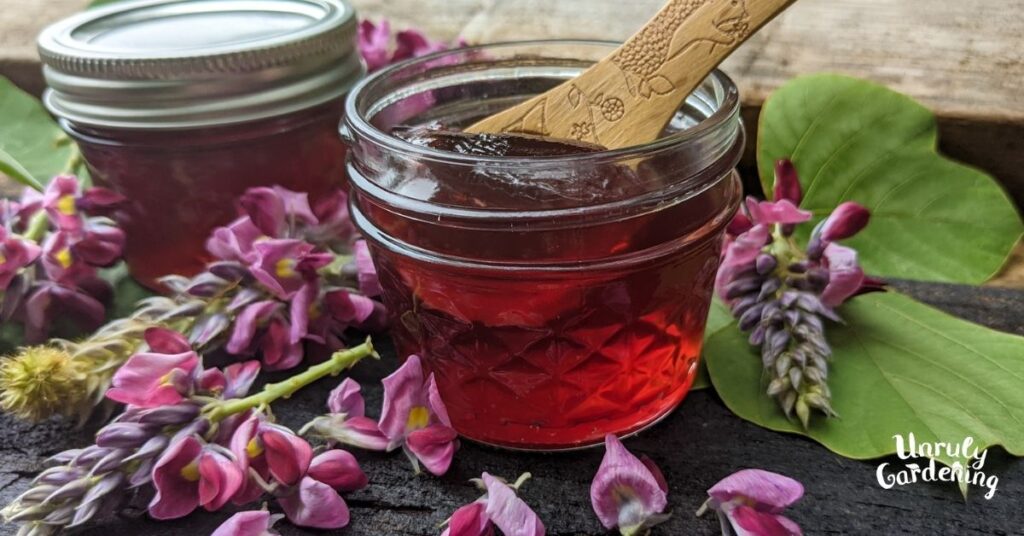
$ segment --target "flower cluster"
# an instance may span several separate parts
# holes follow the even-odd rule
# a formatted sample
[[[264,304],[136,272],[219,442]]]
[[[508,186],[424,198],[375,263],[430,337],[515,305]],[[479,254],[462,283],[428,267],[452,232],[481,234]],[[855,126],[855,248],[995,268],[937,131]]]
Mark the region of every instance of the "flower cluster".
[[[710,509],[717,512],[723,531],[723,535],[780,536],[799,536],[803,533],[797,524],[781,514],[784,509],[794,503],[802,497],[804,490],[802,485],[794,479],[775,473],[758,469],[746,469],[737,472],[718,482],[708,490],[709,498],[697,512],[698,517]]]
[[[532,476],[527,472],[519,477],[515,483],[509,484],[504,480],[484,472],[480,479],[472,480],[485,494],[475,501],[457,509],[445,523],[446,526],[441,536],[493,536],[495,527],[504,534],[520,536],[545,536],[546,530],[540,519],[518,495],[519,488]]]
[[[392,36],[390,24],[387,20],[382,20],[379,25],[369,20],[362,20],[358,29],[358,43],[360,51],[369,72],[373,72],[387,65],[408,59],[448,49],[450,47],[442,42],[430,40],[422,33],[413,29],[402,30]]]
[[[447,411],[438,391],[433,374],[425,379],[420,357],[413,355],[408,357],[402,366],[383,380],[384,394],[380,423],[365,416],[365,404],[360,393],[360,387],[354,380],[347,379],[332,392],[328,402],[329,414],[318,417],[303,427],[302,432],[311,431],[314,435],[333,443],[345,444],[369,450],[392,451],[401,447],[418,474],[421,464],[432,474],[439,476],[447,473],[458,445],[457,433],[451,426]]]
[[[867,278],[858,264],[856,251],[836,243],[856,234],[868,224],[869,210],[854,202],[845,202],[813,229],[806,250],[802,250],[793,239],[796,226],[811,220],[813,214],[798,208],[802,194],[796,171],[791,162],[784,160],[777,163],[773,201],[746,200],[745,213],[738,214],[729,227],[728,240],[716,282],[716,289],[738,320],[740,329],[750,332],[749,343],[761,348],[763,365],[770,379],[766,393],[776,399],[787,416],[795,413],[804,427],[809,426],[811,409],[833,416],[830,391],[827,384],[828,366],[831,350],[826,340],[823,318],[840,321],[834,309],[856,293],[879,284]]]
[[[0,321],[20,320],[25,326],[25,341],[31,344],[43,341],[53,328],[56,319],[70,319],[83,329],[92,330],[101,324],[105,315],[104,302],[109,299],[112,291],[109,285],[97,275],[97,269],[111,266],[120,260],[125,238],[124,233],[108,218],[124,201],[123,196],[102,188],[83,189],[74,176],[58,176],[51,181],[43,193],[27,188],[18,201],[6,200],[0,203],[0,289],[4,298],[0,307]]]
[[[148,351],[133,355],[114,377],[108,396],[129,405],[121,415],[97,432],[94,446],[59,453],[50,460],[51,467],[34,479],[33,486],[1,511],[6,521],[24,523],[21,533],[44,535],[83,524],[98,515],[118,509],[142,489],[156,491],[147,509],[154,519],[179,518],[200,507],[214,511],[229,503],[246,504],[268,494],[275,498],[293,524],[318,528],[338,528],[348,523],[348,509],[338,493],[364,487],[367,479],[350,453],[335,449],[313,456],[312,446],[288,429],[274,424],[265,409],[269,404],[318,379],[339,373],[374,352],[369,343],[333,355],[330,359],[278,384],[268,384],[259,394],[246,395],[261,366],[253,361],[232,364],[223,370],[202,367],[202,359],[179,333],[155,327],[145,333]]]
[[[382,304],[370,298],[381,292],[365,243],[359,240],[348,215],[346,194],[339,190],[311,206],[306,195],[283,189],[262,187],[248,190],[239,201],[243,215],[229,225],[214,230],[206,246],[214,258],[205,271],[193,277],[170,276],[161,280],[171,294],[144,299],[130,318],[115,320],[80,342],[60,342],[47,350],[29,349],[0,365],[0,404],[5,410],[27,418],[39,419],[54,413],[76,412],[83,419],[101,402],[113,372],[143,345],[142,335],[148,327],[165,326],[186,333],[193,348],[208,352],[221,349],[232,355],[244,357],[259,355],[267,371],[294,368],[309,354],[321,357],[343,347],[346,330],[375,331],[384,328],[386,313]],[[55,393],[49,399],[33,396],[30,391]],[[39,355],[49,356],[44,366]]]

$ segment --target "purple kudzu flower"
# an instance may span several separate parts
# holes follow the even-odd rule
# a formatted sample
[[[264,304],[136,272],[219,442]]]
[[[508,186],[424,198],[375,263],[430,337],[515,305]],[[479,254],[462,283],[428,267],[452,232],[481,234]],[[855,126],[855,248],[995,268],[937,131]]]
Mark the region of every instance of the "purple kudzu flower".
[[[448,49],[447,45],[443,43],[429,40],[422,32],[410,29],[399,32],[395,37],[395,49],[391,53],[392,41],[390,23],[386,20],[382,20],[378,26],[369,20],[362,20],[358,29],[358,43],[360,52],[366,64],[369,72],[373,72],[392,63]]]
[[[214,531],[210,536],[280,536],[277,531],[272,530],[273,525],[285,516],[280,514],[272,515],[266,510],[238,512],[229,518]]]
[[[41,248],[33,242],[11,234],[4,228],[0,226],[0,292],[7,289],[13,279],[40,256]]]
[[[256,258],[250,268],[252,275],[277,298],[288,301],[308,282],[317,278],[317,271],[331,262],[333,254],[315,252],[313,245],[297,239],[268,239],[253,244]]]
[[[157,462],[153,470],[152,476],[156,494],[148,508],[150,515],[156,519],[173,519],[187,515],[200,505],[211,512],[221,508],[241,489],[245,476],[229,450],[216,444],[207,444],[195,436],[188,436],[171,444]]]
[[[382,380],[384,391],[381,420],[379,424],[380,430],[388,440],[387,451],[402,447],[417,473],[420,471],[420,461],[433,475],[440,476],[447,472],[458,445],[457,434],[451,425],[446,408],[439,394],[434,376],[430,375],[425,382],[420,358],[412,354],[398,370]]]
[[[544,536],[546,532],[544,525],[533,511],[517,494],[523,483],[531,476],[526,472],[511,486],[503,480],[484,472],[479,480],[473,481],[487,493],[473,502],[457,509],[446,522],[447,526],[441,536],[493,536],[495,527],[507,536]]]
[[[667,520],[670,516],[663,513],[667,505],[667,483],[657,466],[649,459],[639,459],[628,451],[616,436],[610,434],[605,437],[606,453],[592,483],[590,494],[593,508],[604,527],[610,529],[617,527],[623,536],[646,534],[649,528]]]
[[[380,430],[376,421],[365,416],[365,405],[359,384],[350,378],[346,378],[330,393],[327,404],[330,413],[316,418],[305,425],[298,433],[305,434],[311,430],[316,436],[333,443],[344,444],[370,450],[383,451],[387,449],[389,441]]]
[[[335,448],[312,458],[312,449],[308,443],[286,428],[266,422],[262,417],[257,415],[249,418],[237,428],[231,440],[231,448],[243,469],[254,475],[234,499],[235,504],[244,504],[255,500],[265,491],[270,491],[277,499],[289,520],[294,524],[306,527],[328,529],[344,527],[349,521],[348,508],[339,493],[364,488],[368,480],[350,453]],[[257,478],[268,486],[258,484]]]
[[[856,251],[833,242],[850,237],[866,226],[870,216],[868,210],[855,202],[844,202],[812,231],[806,251],[800,251],[792,237],[796,226],[809,220],[812,214],[793,205],[803,197],[795,168],[790,161],[779,161],[776,166],[775,201],[759,201],[748,198],[745,205],[748,214],[738,214],[730,226],[715,286],[716,292],[729,306],[741,330],[750,332],[749,343],[761,347],[762,361],[768,379],[767,394],[774,397],[787,417],[795,414],[805,428],[809,426],[811,409],[818,410],[827,415],[834,415],[827,379],[831,351],[825,339],[823,318],[840,321],[834,309],[856,294],[877,286],[877,282],[867,278],[858,263]]]
[[[802,497],[804,490],[800,483],[788,477],[767,471],[756,469],[745,469],[737,472],[720,481],[708,490],[709,499],[698,509],[697,516],[701,515],[709,509],[717,512],[724,536],[798,536],[802,534],[800,527],[795,523],[781,514],[784,509],[794,503]]]
[[[106,396],[112,400],[144,408],[157,407],[182,401],[190,385],[192,374],[199,364],[199,358],[185,339],[178,333],[162,328],[152,328],[146,331],[145,339],[151,351],[134,354],[114,375],[111,388]]]

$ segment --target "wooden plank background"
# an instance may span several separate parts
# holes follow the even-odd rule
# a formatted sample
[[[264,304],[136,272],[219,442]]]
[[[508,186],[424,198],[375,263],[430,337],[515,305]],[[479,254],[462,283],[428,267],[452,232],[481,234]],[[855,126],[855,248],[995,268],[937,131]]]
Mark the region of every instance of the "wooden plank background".
[[[802,0],[752,38],[724,66],[740,85],[744,102],[744,115],[752,132],[761,103],[775,88],[796,75],[824,71],[839,72],[875,80],[920,100],[939,116],[942,149],[951,156],[993,173],[1024,206],[1024,0]],[[657,10],[664,0],[352,0],[363,16],[373,18],[388,17],[397,27],[416,26],[439,38],[462,37],[473,43],[556,37],[621,40],[630,34]],[[88,0],[0,0],[0,73],[36,95],[43,87],[33,40],[43,25],[82,9]],[[1015,272],[1012,282],[1024,281],[1024,263],[1017,262]],[[748,144],[748,166],[753,146]]]

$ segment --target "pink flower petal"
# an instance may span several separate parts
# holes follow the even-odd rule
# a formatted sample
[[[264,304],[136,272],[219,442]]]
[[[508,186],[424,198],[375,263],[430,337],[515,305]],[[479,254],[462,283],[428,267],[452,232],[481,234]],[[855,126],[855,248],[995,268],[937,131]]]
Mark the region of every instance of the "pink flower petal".
[[[748,231],[754,226],[747,215],[740,211],[735,214],[727,227],[727,232],[729,235],[736,236]]]
[[[342,414],[332,414],[319,417],[314,421],[314,427],[320,435],[329,441],[375,451],[385,451],[389,443],[388,439],[380,432],[377,422],[372,419],[363,416],[351,417],[346,417]]]
[[[440,395],[435,377],[432,372],[427,381],[428,398],[430,405],[430,409],[437,418],[440,423],[450,427],[451,423],[446,407]]]
[[[259,432],[259,436],[264,445],[266,457],[271,475],[280,482],[287,485],[292,485],[298,482],[308,470],[312,456],[312,449],[308,442],[297,436],[288,429],[274,425],[264,424]]]
[[[308,332],[311,308],[316,305],[317,298],[319,293],[318,285],[314,282],[307,282],[293,297],[290,305],[289,324],[290,322],[289,341],[292,344],[297,344],[306,336]]]
[[[413,407],[426,405],[426,397],[423,391],[424,379],[422,367],[419,356],[411,355],[406,359],[405,363],[394,372],[382,380],[384,391],[381,419],[379,425],[381,431],[389,440],[388,450],[392,450],[402,444],[405,438],[409,415]]]
[[[202,450],[202,444],[194,436],[188,436],[168,446],[152,470],[153,483],[156,493],[148,508],[149,514],[154,518],[160,520],[179,518],[191,513],[199,504],[198,482],[186,480],[182,474],[182,469],[196,460]]]
[[[776,201],[787,200],[795,205],[799,205],[802,200],[802,191],[797,172],[793,163],[787,159],[779,159],[775,165],[775,179],[773,193],[773,199]]]
[[[328,408],[331,413],[342,413],[349,417],[360,417],[365,415],[365,403],[361,394],[361,385],[351,378],[346,378],[334,389],[330,393],[328,397],[327,404]]]
[[[302,478],[297,491],[291,495],[279,498],[278,501],[290,521],[294,524],[303,527],[325,529],[335,529],[343,527],[349,523],[350,517],[347,505],[333,488],[308,476]]]
[[[493,535],[493,525],[486,514],[486,505],[484,502],[476,501],[475,502],[462,506],[454,512],[449,521],[448,527],[445,533],[448,536],[486,536]]]
[[[487,490],[486,515],[505,536],[545,536],[545,527],[537,516],[523,500],[518,497],[512,488],[487,473],[483,473],[482,478]]]
[[[758,469],[745,469],[732,474],[717,483],[708,490],[709,497],[720,503],[726,503],[735,498],[741,498],[759,510],[767,511],[771,513],[779,513],[786,507],[797,501],[803,494],[804,488],[798,481],[780,474]]]
[[[368,483],[368,479],[360,467],[355,457],[347,451],[339,449],[332,449],[319,455],[312,460],[308,472],[308,476],[320,481],[341,492],[350,492],[364,488]]]
[[[738,535],[763,536],[801,536],[802,532],[795,523],[781,515],[758,511],[751,507],[744,505],[736,505],[726,510],[726,516]]]
[[[760,224],[753,227],[748,231],[739,235],[731,242],[727,246],[716,277],[715,288],[720,297],[724,297],[724,288],[733,281],[734,276],[750,266],[770,240],[770,231],[767,225]]]
[[[668,486],[667,481],[660,469],[652,459],[643,454],[640,458],[641,463],[651,472],[662,491],[668,493]]]
[[[837,307],[859,291],[865,280],[865,275],[858,263],[857,251],[834,243],[828,243],[824,251],[825,264],[829,271],[829,281],[822,293],[821,300],[824,305],[831,308]]]
[[[365,18],[358,27],[358,44],[360,52],[367,66],[368,71],[373,72],[389,64],[389,51],[391,35],[390,26],[387,20],[382,20],[379,26]]]
[[[667,505],[667,497],[657,478],[637,457],[630,453],[614,435],[608,434],[605,439],[606,453],[592,483],[591,490],[591,500],[594,510],[602,524],[607,528],[635,529],[643,525],[650,518],[663,512]]]
[[[368,245],[365,240],[359,240],[354,245],[354,257],[357,270],[357,275],[361,292],[368,297],[374,297],[382,294],[382,291],[375,266],[373,263]]]
[[[269,322],[261,342],[263,364],[266,370],[271,371],[288,370],[298,365],[303,357],[302,343],[292,343],[290,339],[290,328],[287,322],[278,317],[272,317]]]
[[[443,43],[429,40],[423,33],[416,30],[408,29],[396,33],[396,49],[392,57],[392,62],[403,61],[403,60],[445,50],[449,47]]]
[[[345,324],[355,323],[360,324],[364,322],[373,314],[375,306],[374,301],[364,296],[343,290],[335,290],[325,294],[324,299],[328,312],[338,321]]]
[[[268,320],[270,316],[276,312],[279,304],[271,299],[254,303],[246,306],[236,318],[233,331],[226,348],[229,353],[236,354],[243,354],[248,352],[253,338],[260,325]]]
[[[153,407],[178,403],[183,399],[182,394],[175,385],[164,380],[173,376],[172,372],[177,370],[187,375],[198,365],[198,356],[192,351],[176,354],[142,353],[133,355],[114,375],[111,383],[112,388],[108,390],[106,396],[112,400],[141,407]]]
[[[410,432],[406,439],[406,444],[409,449],[431,474],[438,476],[445,474],[450,466],[457,447],[456,439],[457,435],[456,431],[450,427],[438,424]]]
[[[264,536],[277,533],[271,532],[273,520],[269,512],[265,510],[260,510],[256,511],[249,511],[239,512],[230,517],[213,532],[210,536]]]
[[[750,215],[750,219],[757,224],[793,224],[802,223],[810,220],[814,216],[811,212],[800,209],[790,201],[785,199],[776,202],[766,201],[758,201],[753,198],[747,198],[746,203],[747,210]]]
[[[224,373],[226,378],[226,385],[223,394],[224,399],[244,397],[247,393],[261,370],[260,362],[253,360],[231,364],[224,369]]]
[[[210,511],[218,510],[226,504],[239,490],[243,486],[244,475],[241,469],[234,461],[223,454],[208,448],[200,455],[198,467],[200,476],[199,487],[199,504]]]

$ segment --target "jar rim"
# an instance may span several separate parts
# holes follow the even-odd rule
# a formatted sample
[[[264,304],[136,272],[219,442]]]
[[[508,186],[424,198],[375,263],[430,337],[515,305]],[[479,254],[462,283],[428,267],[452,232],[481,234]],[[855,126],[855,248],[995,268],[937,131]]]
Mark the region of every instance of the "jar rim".
[[[607,150],[577,154],[518,157],[467,155],[415,144],[382,130],[371,123],[360,110],[360,98],[390,76],[412,67],[425,66],[442,58],[488,51],[509,47],[556,45],[568,45],[616,47],[622,43],[606,40],[572,39],[544,39],[540,40],[511,41],[474,45],[440,51],[391,65],[372,73],[353,86],[345,100],[345,113],[339,128],[343,137],[361,136],[391,151],[451,164],[510,163],[534,162],[538,164],[569,164],[582,161],[624,160],[669,147],[707,135],[728,122],[739,110],[739,93],[735,82],[721,70],[715,69],[708,78],[716,80],[725,91],[725,95],[717,110],[694,126],[645,143]]]
[[[128,0],[78,13],[45,27],[36,40],[48,87],[42,99],[52,114],[79,124],[106,128],[152,130],[169,130],[219,126],[277,117],[339,99],[366,71],[356,46],[357,16],[349,0]]]

